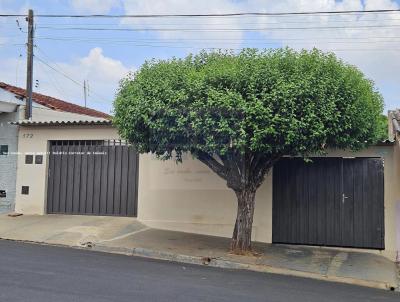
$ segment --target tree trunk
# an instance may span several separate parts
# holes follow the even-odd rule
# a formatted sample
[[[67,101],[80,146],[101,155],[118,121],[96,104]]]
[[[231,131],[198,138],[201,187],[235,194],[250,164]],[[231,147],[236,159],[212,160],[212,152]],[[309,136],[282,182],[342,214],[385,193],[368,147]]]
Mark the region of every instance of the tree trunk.
[[[232,239],[231,248],[234,253],[239,254],[245,254],[251,251],[251,238],[253,219],[254,210],[255,204],[255,191],[246,189],[242,191],[235,192],[237,196],[238,202],[237,216]]]

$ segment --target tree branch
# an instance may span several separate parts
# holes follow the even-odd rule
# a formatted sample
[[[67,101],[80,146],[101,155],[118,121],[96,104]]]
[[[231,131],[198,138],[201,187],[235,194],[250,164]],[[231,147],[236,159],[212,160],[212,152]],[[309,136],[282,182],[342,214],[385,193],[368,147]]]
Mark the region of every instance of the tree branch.
[[[255,184],[257,188],[263,183],[265,175],[282,156],[282,154],[275,154],[277,155],[271,157],[269,156],[259,156],[253,164],[252,162],[252,167],[254,175],[254,178]]]
[[[225,180],[227,180],[227,171],[226,167],[218,162],[216,159],[207,153],[202,151],[197,151],[192,154],[196,155],[197,159],[204,163],[206,165],[213,171],[218,175]]]
[[[241,154],[237,152],[233,151],[228,151],[222,159],[224,166],[226,170],[227,179],[227,186],[235,191],[238,191],[243,189],[246,185],[242,178],[242,173],[243,173],[242,169],[243,165],[241,164],[243,159]]]

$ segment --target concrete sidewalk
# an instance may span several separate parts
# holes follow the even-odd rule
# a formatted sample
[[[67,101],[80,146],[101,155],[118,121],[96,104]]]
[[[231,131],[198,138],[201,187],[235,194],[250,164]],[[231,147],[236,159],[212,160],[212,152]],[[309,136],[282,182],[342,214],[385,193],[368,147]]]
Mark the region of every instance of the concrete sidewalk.
[[[9,217],[6,215],[0,215],[0,239],[6,239],[60,245],[83,248],[88,248],[98,251],[133,255],[196,264],[208,265],[233,269],[244,269],[341,282],[385,289],[399,289],[397,266],[386,258],[375,254],[358,252],[349,252],[335,249],[312,247],[277,245],[258,243],[254,243],[255,250],[260,253],[258,257],[233,255],[229,253],[229,239],[224,238],[161,230],[149,228],[132,218],[58,215]]]

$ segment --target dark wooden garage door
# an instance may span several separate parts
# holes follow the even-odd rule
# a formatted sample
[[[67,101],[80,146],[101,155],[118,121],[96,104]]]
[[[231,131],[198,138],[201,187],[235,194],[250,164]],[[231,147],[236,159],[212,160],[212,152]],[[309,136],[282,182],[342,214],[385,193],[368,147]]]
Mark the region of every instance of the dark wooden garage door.
[[[138,156],[133,147],[118,141],[52,141],[50,145],[47,200],[47,213],[102,215],[127,216],[137,216],[137,190],[138,168]]]
[[[306,163],[301,159],[285,159],[277,163],[273,171],[273,243],[284,243],[329,246],[350,247],[380,249],[384,249],[384,175],[383,160],[379,158],[314,158],[311,163]]]

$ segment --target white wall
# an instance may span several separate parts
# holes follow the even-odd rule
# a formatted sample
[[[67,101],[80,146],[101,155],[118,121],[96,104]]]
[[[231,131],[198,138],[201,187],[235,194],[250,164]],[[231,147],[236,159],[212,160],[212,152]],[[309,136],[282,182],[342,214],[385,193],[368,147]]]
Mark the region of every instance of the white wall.
[[[11,212],[14,208],[14,204],[16,192],[16,182],[17,160],[17,154],[18,130],[17,126],[10,125],[9,122],[13,121],[17,118],[17,113],[0,113],[0,145],[7,145],[9,154],[7,155],[0,155],[0,190],[6,190],[6,198],[0,198],[0,213],[5,212]]]

